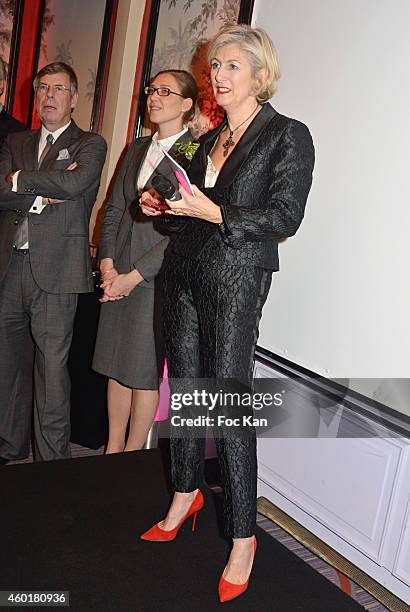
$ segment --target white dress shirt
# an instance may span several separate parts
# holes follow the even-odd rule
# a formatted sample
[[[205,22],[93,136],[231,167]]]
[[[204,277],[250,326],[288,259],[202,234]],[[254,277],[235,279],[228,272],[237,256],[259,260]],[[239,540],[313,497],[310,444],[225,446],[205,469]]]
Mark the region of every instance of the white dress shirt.
[[[158,165],[164,157],[164,150],[168,152],[177,140],[187,132],[189,128],[184,128],[181,132],[167,138],[162,139],[158,139],[158,131],[153,135],[152,140],[139,173],[138,182],[138,190],[140,191],[145,187],[148,180],[151,176]]]
[[[47,141],[47,136],[51,133],[54,139],[53,144],[64,131],[68,128],[71,123],[71,119],[66,125],[53,132],[51,132],[42,125],[41,129],[38,152],[38,160],[40,160],[41,155],[46,145]],[[30,209],[29,208],[29,213],[40,214],[45,207],[42,196],[37,196],[34,201]],[[21,170],[17,170],[14,174],[12,178],[13,184],[12,191],[17,192],[18,176]],[[23,245],[22,245],[21,249],[29,249],[29,243],[28,241]]]

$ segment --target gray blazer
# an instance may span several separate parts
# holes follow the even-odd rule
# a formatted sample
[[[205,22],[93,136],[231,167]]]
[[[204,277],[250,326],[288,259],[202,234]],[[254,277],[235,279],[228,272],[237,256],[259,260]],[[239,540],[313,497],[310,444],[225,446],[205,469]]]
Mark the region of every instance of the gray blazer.
[[[0,282],[8,269],[17,225],[28,215],[29,229],[30,261],[34,278],[41,289],[51,293],[80,293],[92,291],[93,287],[91,262],[89,248],[89,219],[99,186],[101,173],[106,155],[107,147],[104,139],[99,135],[83,131],[73,121],[55,142],[44,159],[40,170],[37,161],[40,130],[10,134],[0,151]],[[40,214],[28,213],[37,195],[64,200],[64,202],[47,206]],[[14,193],[4,179],[7,174],[21,169],[18,179],[18,192]],[[74,161],[79,165],[74,171],[66,171],[67,166]]]
[[[99,252],[99,259],[112,258],[115,262],[116,269],[121,273],[126,273],[136,268],[145,280],[138,286],[154,288],[154,281],[162,265],[165,250],[169,242],[169,232],[159,223],[143,214],[139,208],[138,175],[152,140],[150,136],[140,138],[132,142],[129,148],[116,179],[112,195],[107,204],[101,230]],[[166,158],[159,163],[146,185],[147,190],[151,185],[152,178],[157,174],[164,174],[177,185]],[[184,155],[177,152],[175,145],[170,149],[169,153],[182,167],[187,167],[189,162]],[[191,134],[188,130],[177,142],[185,143],[193,139]],[[125,248],[128,243],[131,248]]]

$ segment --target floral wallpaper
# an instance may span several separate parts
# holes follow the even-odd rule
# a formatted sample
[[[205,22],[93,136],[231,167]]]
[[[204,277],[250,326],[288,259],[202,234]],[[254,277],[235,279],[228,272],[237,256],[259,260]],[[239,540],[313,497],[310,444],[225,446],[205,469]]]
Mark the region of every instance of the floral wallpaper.
[[[78,125],[83,129],[88,130],[90,126],[102,32],[106,0],[46,0],[44,17],[43,18],[40,54],[38,68],[54,61],[62,61],[72,66],[77,75],[79,83],[79,100],[73,116]]]
[[[159,71],[169,68],[185,69],[190,71],[196,79],[200,88],[199,103],[199,111],[191,126],[194,132],[198,135],[205,132],[219,123],[224,114],[214,99],[209,78],[209,69],[207,61],[207,41],[217,33],[221,26],[227,23],[236,23],[238,18],[241,0],[161,0],[151,73],[152,76]]]

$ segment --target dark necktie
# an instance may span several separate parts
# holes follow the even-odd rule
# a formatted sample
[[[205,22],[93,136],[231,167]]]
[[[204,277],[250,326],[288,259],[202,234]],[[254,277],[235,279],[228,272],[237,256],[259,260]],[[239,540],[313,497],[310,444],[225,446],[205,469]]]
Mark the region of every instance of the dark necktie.
[[[54,138],[52,134],[50,133],[49,133],[46,138],[46,143],[38,161],[38,167],[40,168],[43,161],[54,142]]]
[[[16,231],[14,244],[17,249],[22,248],[28,241],[28,215],[26,215]],[[38,161],[38,168],[40,168],[43,161],[54,142],[54,138],[52,134],[48,134],[46,139],[46,143]]]

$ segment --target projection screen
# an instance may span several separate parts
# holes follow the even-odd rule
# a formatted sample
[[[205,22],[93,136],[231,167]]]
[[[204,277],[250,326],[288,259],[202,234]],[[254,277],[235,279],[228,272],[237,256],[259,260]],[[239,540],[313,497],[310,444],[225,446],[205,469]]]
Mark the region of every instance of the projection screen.
[[[311,130],[316,150],[314,180],[303,223],[298,233],[280,246],[281,271],[274,276],[271,292],[263,314],[258,345],[325,377],[349,379],[351,387],[410,415],[410,276],[409,272],[410,256],[410,187],[410,81],[408,77],[410,4],[407,0],[342,0],[255,0],[253,23],[266,29],[271,36],[278,52],[282,73],[278,92],[270,103],[280,112],[303,121]]]

